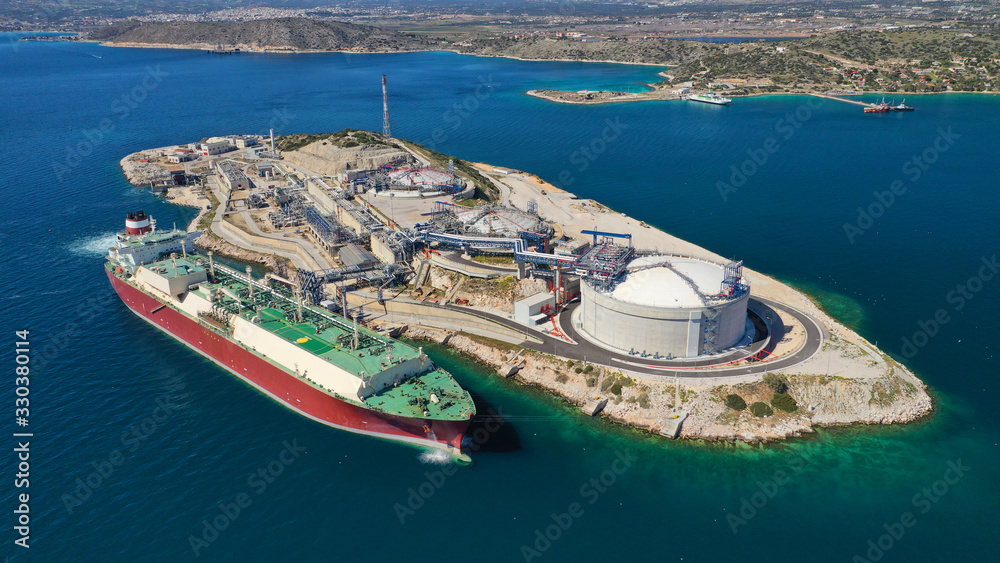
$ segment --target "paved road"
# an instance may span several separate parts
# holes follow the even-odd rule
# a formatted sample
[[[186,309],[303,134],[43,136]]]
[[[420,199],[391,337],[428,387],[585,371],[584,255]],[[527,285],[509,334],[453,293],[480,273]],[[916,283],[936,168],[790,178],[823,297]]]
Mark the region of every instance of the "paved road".
[[[640,358],[610,351],[594,344],[581,337],[571,337],[579,343],[573,344],[546,334],[532,331],[532,336],[541,339],[543,343],[521,342],[522,347],[575,360],[595,362],[636,372],[649,376],[671,379],[675,377],[690,379],[733,377],[778,370],[806,361],[821,349],[826,333],[825,329],[811,317],[796,309],[772,300],[757,297],[750,300],[761,314],[755,321],[758,331],[749,350],[737,351],[720,358],[689,360],[654,360],[650,358]],[[723,362],[727,362],[758,353],[762,348],[768,352],[772,351],[784,334],[785,318],[789,317],[796,319],[806,330],[805,344],[793,354],[740,367],[727,366],[711,367]],[[511,328],[519,332],[524,332],[525,328],[512,320],[502,316],[461,306],[436,304],[413,301],[426,306],[444,308],[478,316]],[[564,331],[571,328],[570,315],[579,302],[573,304],[561,313],[560,323]],[[768,327],[766,333],[762,329],[765,322]]]

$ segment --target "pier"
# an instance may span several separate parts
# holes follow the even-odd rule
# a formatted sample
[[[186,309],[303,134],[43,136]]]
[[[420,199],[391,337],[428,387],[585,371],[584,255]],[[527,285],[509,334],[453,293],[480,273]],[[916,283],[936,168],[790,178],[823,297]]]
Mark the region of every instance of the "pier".
[[[222,45],[218,45],[215,49],[206,50],[206,54],[212,54],[229,55],[239,53],[240,49],[236,47],[228,48],[223,47]]]
[[[873,104],[857,100],[848,99],[837,96],[830,94],[810,93],[809,95],[822,98],[835,100],[838,101],[862,106],[865,107],[871,106]]]

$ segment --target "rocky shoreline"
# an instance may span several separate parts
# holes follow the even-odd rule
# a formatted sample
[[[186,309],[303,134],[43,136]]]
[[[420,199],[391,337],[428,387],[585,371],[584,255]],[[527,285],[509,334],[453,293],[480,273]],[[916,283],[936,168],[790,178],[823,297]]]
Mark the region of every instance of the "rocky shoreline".
[[[738,393],[748,404],[758,401],[768,402],[775,392],[763,381],[726,384],[699,384],[688,379],[681,381],[681,408],[690,415],[683,424],[679,437],[686,439],[763,443],[797,437],[814,432],[816,428],[863,424],[897,424],[914,422],[930,414],[934,407],[924,384],[903,366],[893,362],[885,376],[873,378],[849,378],[811,374],[793,374],[786,376],[788,392],[800,406],[790,414],[776,409],[773,415],[758,418],[746,410],[737,411],[725,406],[725,396]],[[599,416],[640,429],[659,434],[673,412],[677,391],[673,381],[632,380],[607,367],[591,364],[593,369],[548,355],[460,333],[453,333],[430,327],[383,324],[383,328],[399,330],[409,338],[443,344],[498,371],[502,376],[513,368],[517,371],[511,376],[522,383],[543,388],[580,407],[604,398],[610,399]]]
[[[284,259],[277,258],[272,255],[263,254],[241,248],[219,238],[212,236],[207,233],[202,233],[193,243],[201,249],[249,263],[257,263],[265,266],[278,275],[284,277],[288,276],[288,268]]]
[[[127,180],[134,186],[148,186],[158,175],[162,175],[162,168],[156,164],[151,162],[141,162],[141,160],[150,160],[155,158],[156,154],[149,151],[140,151],[128,155],[121,159],[120,165]]]

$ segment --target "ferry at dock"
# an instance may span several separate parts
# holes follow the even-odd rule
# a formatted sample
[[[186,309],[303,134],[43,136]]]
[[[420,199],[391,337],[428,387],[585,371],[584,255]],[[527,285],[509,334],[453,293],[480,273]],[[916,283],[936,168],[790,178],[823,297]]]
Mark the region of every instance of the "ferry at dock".
[[[695,94],[688,95],[686,99],[690,101],[694,101],[719,105],[726,105],[732,102],[732,99],[723,97],[714,92],[709,91],[705,93]]]

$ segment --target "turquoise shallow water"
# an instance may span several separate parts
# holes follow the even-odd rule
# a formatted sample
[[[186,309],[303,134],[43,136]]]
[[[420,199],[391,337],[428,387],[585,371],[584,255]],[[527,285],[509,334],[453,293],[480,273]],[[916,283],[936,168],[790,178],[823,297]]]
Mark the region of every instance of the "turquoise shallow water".
[[[0,37],[1,148],[0,280],[3,330],[30,329],[35,350],[31,394],[31,554],[13,545],[14,456],[3,456],[4,552],[24,561],[174,561],[195,558],[190,536],[209,537],[197,554],[208,560],[501,561],[532,559],[668,561],[852,561],[910,511],[914,518],[880,561],[991,560],[998,513],[996,376],[997,281],[978,276],[1000,246],[995,213],[1000,202],[994,168],[1000,98],[974,95],[913,96],[914,114],[867,116],[852,104],[779,96],[742,99],[725,108],[672,102],[594,106],[557,105],[523,95],[529,88],[641,88],[659,69],[599,64],[537,63],[436,54],[213,57],[190,51],[103,48],[85,44],[12,42]],[[413,449],[327,429],[283,409],[142,323],[115,300],[102,273],[101,256],[125,211],[143,207],[165,224],[188,221],[194,211],[172,207],[123,181],[117,162],[130,151],[232,132],[314,132],[381,127],[379,74],[388,74],[394,133],[464,158],[522,169],[803,288],[880,347],[904,360],[903,342],[943,308],[950,318],[907,363],[933,387],[940,407],[932,419],[908,427],[838,429],[769,448],[664,442],[636,431],[581,417],[560,401],[498,378],[443,349],[430,352],[478,397],[481,412],[498,409],[505,421],[474,454],[475,464],[447,474]],[[843,229],[898,179],[906,189],[852,242]],[[279,456],[286,440],[306,449],[264,487],[252,476]],[[768,156],[737,189],[720,196],[718,181],[734,186],[733,175],[764,148]],[[120,464],[91,488],[84,481],[117,451]],[[952,462],[970,468],[951,485],[938,485]],[[975,289],[959,311],[952,292],[958,284]],[[171,405],[166,419],[150,425],[158,400]],[[913,156],[935,158],[913,179]],[[14,381],[9,376],[3,388],[13,409]],[[225,523],[215,538],[204,522]],[[230,503],[250,499],[235,518]],[[411,491],[431,492],[420,507]]]

